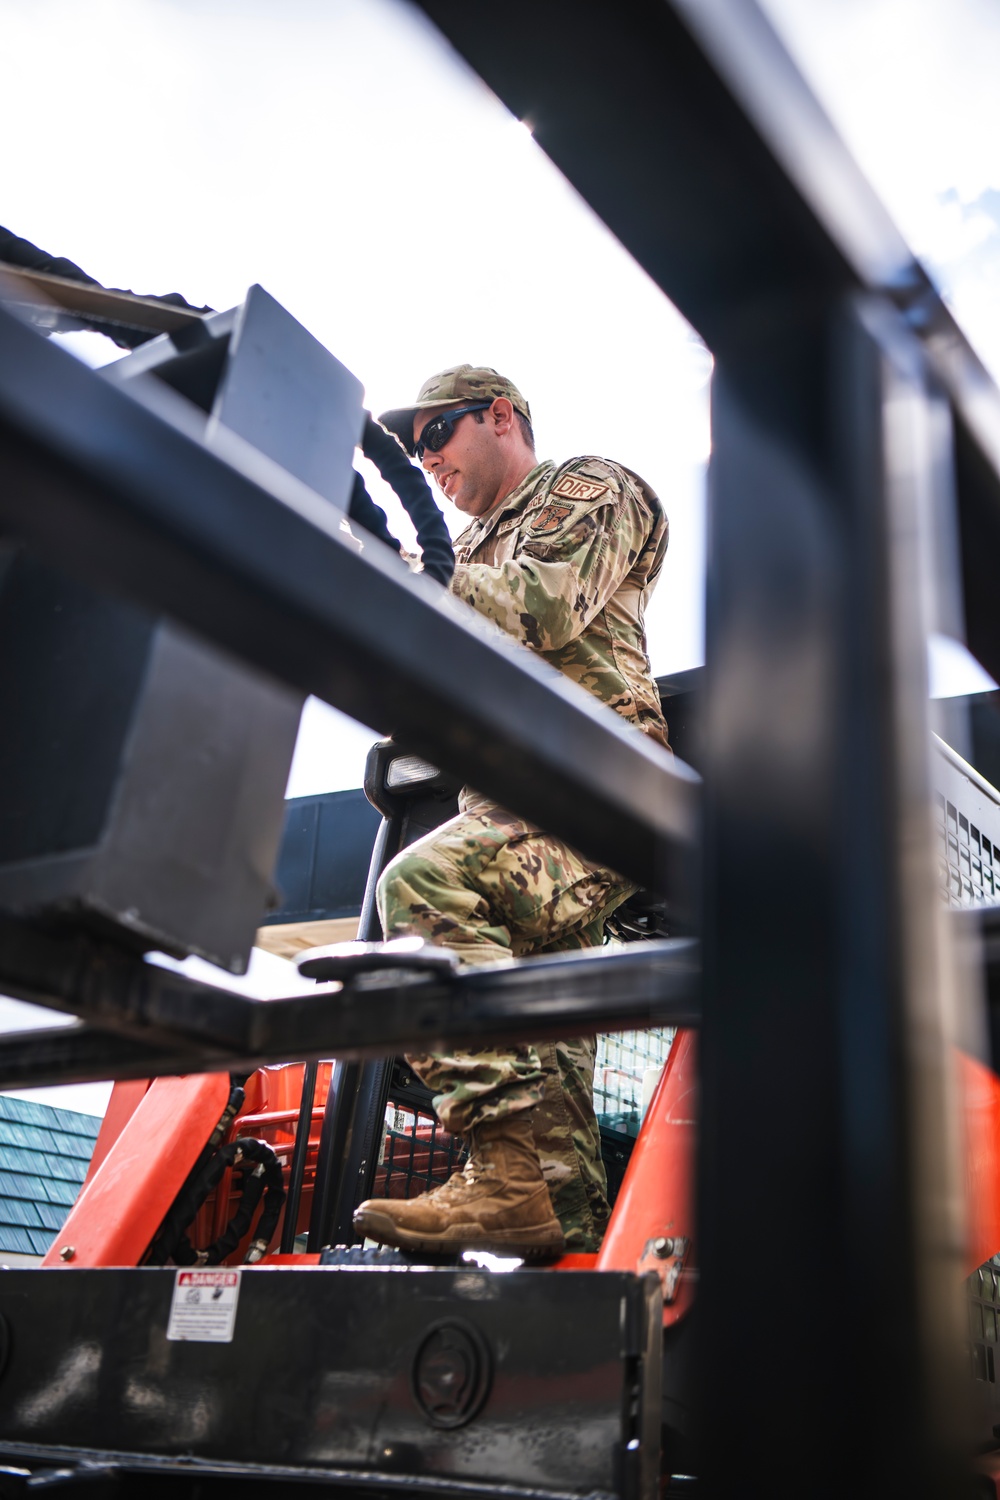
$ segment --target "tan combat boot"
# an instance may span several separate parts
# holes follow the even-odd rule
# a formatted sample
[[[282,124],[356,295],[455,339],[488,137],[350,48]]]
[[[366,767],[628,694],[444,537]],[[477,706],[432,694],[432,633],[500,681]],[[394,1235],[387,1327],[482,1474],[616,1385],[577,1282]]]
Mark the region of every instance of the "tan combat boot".
[[[558,1255],[564,1247],[560,1223],[555,1217],[534,1144],[529,1110],[501,1118],[475,1126],[469,1139],[470,1156],[465,1168],[443,1185],[410,1200],[379,1199],[364,1201],[354,1213],[354,1224],[358,1233],[387,1245],[421,1253],[475,1249],[525,1257]]]

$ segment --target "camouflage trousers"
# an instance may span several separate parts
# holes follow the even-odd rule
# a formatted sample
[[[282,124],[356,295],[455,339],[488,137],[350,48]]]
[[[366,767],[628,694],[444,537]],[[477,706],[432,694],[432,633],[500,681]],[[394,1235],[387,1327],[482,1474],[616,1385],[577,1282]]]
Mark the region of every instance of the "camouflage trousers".
[[[462,797],[466,810],[402,852],[389,864],[378,885],[378,905],[385,937],[415,934],[456,951],[469,964],[500,962],[516,957],[591,947],[602,943],[604,920],[635,888],[621,877],[582,858],[562,842],[472,793]],[[595,1038],[539,1044],[519,1043],[476,1050],[408,1056],[409,1065],[435,1095],[435,1108],[446,1130],[465,1136],[476,1123],[531,1108],[534,1140],[569,1251],[597,1249],[609,1216],[599,1130],[593,1106]]]

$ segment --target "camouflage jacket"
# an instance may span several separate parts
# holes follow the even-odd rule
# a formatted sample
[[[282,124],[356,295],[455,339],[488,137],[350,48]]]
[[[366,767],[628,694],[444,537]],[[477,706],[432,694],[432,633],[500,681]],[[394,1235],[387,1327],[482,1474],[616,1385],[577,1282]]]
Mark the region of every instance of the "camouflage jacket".
[[[644,610],[663,563],[668,541],[668,522],[657,497],[635,474],[603,458],[590,456],[571,459],[557,467],[551,461],[538,464],[515,491],[485,516],[474,520],[455,542],[456,566],[452,591],[668,749],[665,723],[646,650]]]

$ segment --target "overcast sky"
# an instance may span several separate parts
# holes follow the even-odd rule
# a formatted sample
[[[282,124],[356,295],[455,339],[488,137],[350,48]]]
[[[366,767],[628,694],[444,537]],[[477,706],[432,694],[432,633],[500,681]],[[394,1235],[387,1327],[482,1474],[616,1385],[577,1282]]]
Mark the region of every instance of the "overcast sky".
[[[155,294],[178,290],[193,303],[228,308],[259,281],[358,375],[374,411],[410,400],[427,374],[462,361],[491,364],[514,379],[532,403],[540,455],[558,459],[591,451],[621,460],[642,474],[663,498],[672,525],[669,555],[648,621],[654,670],[679,670],[702,662],[704,472],[710,448],[708,402],[711,356],[669,302],[561,177],[533,141],[406,0],[180,0],[0,0],[0,120],[6,145],[1,223],[55,254],[68,256],[105,284]],[[1000,372],[999,9],[993,0],[767,0],[811,80],[914,247],[924,256],[993,370]],[[357,785],[372,733],[322,705],[309,706],[288,791],[298,795]],[[92,339],[79,353],[93,361],[115,353]]]

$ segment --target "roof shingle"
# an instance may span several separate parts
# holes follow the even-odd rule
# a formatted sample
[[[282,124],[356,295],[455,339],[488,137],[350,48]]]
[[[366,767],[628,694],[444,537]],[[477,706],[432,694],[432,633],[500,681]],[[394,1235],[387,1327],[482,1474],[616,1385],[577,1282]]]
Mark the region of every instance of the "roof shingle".
[[[98,1118],[34,1102],[0,1095],[0,1252],[43,1256],[62,1225],[84,1179],[101,1123]]]

